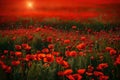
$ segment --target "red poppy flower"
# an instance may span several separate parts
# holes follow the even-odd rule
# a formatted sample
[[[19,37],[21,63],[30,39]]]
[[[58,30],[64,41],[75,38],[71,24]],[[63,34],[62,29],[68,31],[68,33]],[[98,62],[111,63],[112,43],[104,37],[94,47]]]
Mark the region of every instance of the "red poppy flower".
[[[17,50],[21,50],[21,46],[19,45],[15,45],[15,49]]]
[[[87,46],[86,45],[85,43],[81,43],[79,44],[75,47],[79,50],[83,49]]]
[[[113,48],[110,47],[106,47],[106,50],[109,51]]]
[[[86,54],[83,52],[79,52],[80,57],[81,56],[84,56]]]
[[[101,62],[102,61],[104,60],[104,56],[102,55],[99,56]]]
[[[67,38],[65,41],[64,39],[64,44],[69,44],[70,42],[69,38],[68,40]]]
[[[4,56],[3,54],[1,57],[2,60],[5,60],[6,58],[5,54]]]
[[[52,55],[57,56],[59,56],[60,53],[58,52],[52,52]]]
[[[62,71],[60,71],[56,74],[59,76],[64,76],[64,72]]]
[[[89,33],[93,31],[90,29],[87,30]]]
[[[74,57],[78,56],[77,55],[77,52],[75,51],[71,51],[69,54],[69,56]]]
[[[32,60],[36,60],[35,61],[37,60],[37,56],[38,55],[35,54],[31,55]]]
[[[10,73],[11,71],[11,66],[8,66],[5,71],[6,73]]]
[[[7,69],[7,65],[5,65],[4,62],[1,66],[3,70],[6,70]]]
[[[81,80],[82,78],[83,77],[79,74],[74,74],[71,76],[73,76],[75,80]]]
[[[91,56],[90,59],[93,60],[95,59],[94,56]]]
[[[18,57],[22,56],[22,52],[15,52],[15,55]]]
[[[104,76],[100,76],[99,80],[108,80],[109,78],[109,76],[102,75]]]
[[[100,70],[101,70],[108,67],[108,64],[106,63],[102,63],[98,65],[97,69]]]
[[[28,37],[28,40],[32,40],[33,38],[32,34],[31,36],[30,34]]]
[[[92,76],[94,74],[91,72],[86,72],[87,77],[88,76]]]
[[[4,62],[0,60],[0,66],[4,64]]]
[[[64,71],[64,75],[69,75],[74,71],[71,69],[67,69]]]
[[[45,48],[43,49],[42,50],[43,53],[48,53],[49,51],[49,49],[47,48]]]
[[[44,58],[45,58],[46,55],[42,53],[41,53],[36,56],[39,58],[40,58],[40,60]]]
[[[14,66],[18,66],[20,63],[20,61],[13,61],[10,63]]]
[[[98,77],[99,76],[103,76],[104,74],[103,73],[98,71],[94,71],[94,75]]]
[[[8,54],[8,50],[4,50],[4,54]]]
[[[11,38],[13,41],[17,39],[16,38],[15,36]]]
[[[27,51],[31,50],[31,47],[27,44],[22,44],[23,49],[27,50]]]
[[[25,62],[26,61],[32,60],[32,58],[30,54],[27,54],[25,58]]]
[[[90,65],[88,67],[88,72],[92,72],[94,69],[94,67]]]
[[[115,64],[120,64],[120,54],[116,59]]]
[[[54,56],[51,54],[46,54],[46,56],[43,60],[45,61],[43,62],[53,62],[54,60]]]
[[[29,47],[28,45],[25,49],[26,51],[30,51],[31,49],[30,45]]]
[[[49,44],[48,47],[49,49],[53,49],[54,47],[54,45],[53,44]]]
[[[86,70],[87,69],[80,69],[76,71],[80,74],[84,74]]]
[[[53,38],[50,36],[48,37],[47,38],[47,42],[52,42]]]
[[[72,26],[72,29],[76,29],[77,27],[76,26]]]
[[[71,75],[67,75],[66,77],[70,80],[75,80],[73,76]]]
[[[37,29],[36,27],[36,32],[42,31],[40,30],[42,29],[38,27]]]
[[[68,49],[65,53],[65,54],[67,57],[70,56],[70,51]]]
[[[56,62],[59,64],[61,64],[63,60],[63,58],[61,57],[56,57]]]
[[[11,56],[15,54],[15,52],[11,51],[10,50],[10,54]]]
[[[69,66],[68,62],[64,60],[62,60],[61,64],[64,68],[68,68]]]
[[[24,49],[28,46],[30,45],[26,44],[22,44],[22,46]]]
[[[110,51],[110,55],[115,55],[117,53],[116,50],[112,49]]]
[[[83,36],[79,39],[82,41],[86,41],[86,37],[84,36]]]
[[[37,60],[37,55],[35,54],[33,55],[27,54],[25,58],[26,61]]]

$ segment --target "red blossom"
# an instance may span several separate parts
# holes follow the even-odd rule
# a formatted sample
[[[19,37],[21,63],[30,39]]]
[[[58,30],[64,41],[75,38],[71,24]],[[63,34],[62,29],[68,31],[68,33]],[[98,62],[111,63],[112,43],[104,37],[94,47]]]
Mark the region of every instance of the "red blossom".
[[[87,77],[88,76],[92,76],[94,74],[91,72],[86,72]]]
[[[48,37],[47,38],[47,42],[52,42],[53,38],[50,36]]]
[[[98,65],[97,69],[100,70],[101,70],[108,67],[108,63],[102,63]]]
[[[18,66],[20,63],[20,61],[13,61],[10,63],[14,66]]]
[[[70,40],[69,39],[65,39],[67,40],[64,40],[64,44],[70,44]]]
[[[98,71],[94,71],[94,75],[98,77],[99,76],[103,76],[104,74],[103,73]]]
[[[64,60],[63,59],[60,63],[64,68],[68,68],[69,66],[68,62]]]
[[[77,55],[77,52],[75,51],[71,51],[69,56],[74,57],[78,56]]]
[[[22,56],[22,52],[15,52],[15,54],[17,57],[21,57]]]
[[[61,57],[56,57],[56,62],[59,64],[61,64],[63,60],[63,58]]]
[[[36,31],[37,32],[41,31],[41,28],[40,27],[36,28],[35,32]]]
[[[52,55],[57,56],[59,56],[60,53],[58,52],[52,52]]]
[[[8,50],[4,50],[4,54],[8,54]]]
[[[109,51],[113,49],[114,48],[108,47],[106,47],[106,50]]]
[[[27,51],[31,50],[31,47],[27,44],[22,44],[23,49],[27,50]]]
[[[15,45],[15,49],[17,50],[21,50],[21,45]]]
[[[37,55],[37,59],[40,60],[46,57],[47,56],[43,53],[41,53]]]
[[[75,80],[81,80],[82,78],[83,77],[79,74],[74,74],[71,76],[73,76]]]
[[[110,55],[115,55],[117,53],[116,50],[112,49],[110,51]]]
[[[78,27],[76,26],[72,26],[72,29],[76,29]]]
[[[75,47],[79,50],[83,49],[87,46],[86,45],[85,43],[81,43],[79,44]]]
[[[33,40],[33,36],[31,35],[29,35],[28,38],[28,40]]]
[[[53,62],[54,60],[54,56],[51,54],[46,54],[45,58],[43,58],[43,61],[46,62]]]
[[[1,57],[2,60],[5,60],[6,58],[5,54],[4,56],[3,54]]]
[[[71,75],[67,75],[66,77],[70,80],[75,80],[73,76]]]
[[[67,57],[76,57],[77,56],[77,52],[75,51],[66,51],[66,53],[65,53]]]
[[[77,72],[82,75],[83,74],[85,73],[86,69],[78,69]]]
[[[108,80],[109,78],[109,76],[102,75],[104,76],[100,76],[99,80]]]
[[[54,45],[53,44],[49,44],[48,47],[49,49],[53,49],[54,47]]]
[[[64,76],[64,72],[62,71],[60,71],[56,74],[59,76]]]
[[[116,59],[114,64],[119,65],[120,65],[120,54]]]
[[[85,41],[86,41],[86,37],[84,36],[83,35],[80,39],[80,40]]]
[[[64,71],[64,75],[69,75],[74,71],[71,69],[67,69]]]
[[[43,53],[48,53],[49,51],[49,49],[47,48],[45,48],[43,49],[42,50]]]
[[[11,38],[13,41],[17,39],[16,38],[15,36]]]
[[[11,66],[8,66],[5,71],[6,73],[10,73],[12,69]]]

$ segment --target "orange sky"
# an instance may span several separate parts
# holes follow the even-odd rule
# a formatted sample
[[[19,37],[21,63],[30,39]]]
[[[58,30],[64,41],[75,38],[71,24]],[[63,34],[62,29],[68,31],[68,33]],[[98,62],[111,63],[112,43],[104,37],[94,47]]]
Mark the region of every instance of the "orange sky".
[[[77,17],[82,15],[86,17],[91,16],[102,15],[100,14],[106,15],[110,15],[117,16],[118,18],[120,11],[120,0],[0,0],[0,16],[14,16],[27,15],[25,16],[30,15],[39,15],[46,16],[44,15],[55,16],[64,16],[62,15],[70,17],[73,16],[71,17],[77,16]],[[27,4],[28,2],[32,2],[33,6],[33,8],[28,8]]]
[[[27,2],[33,2],[34,11],[49,10],[54,10],[52,9],[57,10],[57,9],[59,10],[64,8],[73,9],[73,10],[77,7],[84,7],[91,6],[95,6],[99,4],[110,4],[112,5],[113,3],[117,4],[115,3],[120,3],[120,0],[0,0],[0,11],[4,12],[3,13],[7,11],[8,12],[14,12],[29,11],[27,10],[31,11],[27,8]]]

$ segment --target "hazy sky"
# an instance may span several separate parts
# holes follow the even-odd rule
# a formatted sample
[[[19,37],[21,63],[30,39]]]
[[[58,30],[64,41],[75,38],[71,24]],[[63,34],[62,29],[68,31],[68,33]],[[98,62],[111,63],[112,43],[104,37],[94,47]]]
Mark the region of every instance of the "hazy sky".
[[[113,16],[116,20],[119,16],[120,17],[119,15],[120,11],[120,0],[0,0],[0,16],[12,16],[10,15],[15,16],[28,15],[32,16],[34,15],[37,16],[35,15],[47,16],[45,15],[50,16],[63,16],[67,17],[65,16],[72,17],[77,17],[77,18],[82,16],[85,17],[89,17],[98,16],[102,14],[102,15],[107,16],[107,15],[109,16]],[[29,4],[30,2],[30,6]],[[31,5],[32,3],[32,7]]]
[[[48,10],[55,9],[59,9],[68,8],[75,9],[73,8],[84,6],[84,7],[88,6],[92,6],[100,4],[111,4],[112,7],[112,4],[116,4],[120,3],[120,0],[0,0],[0,12],[1,10],[4,14],[4,10],[5,12],[8,11],[6,12],[11,12],[15,11],[13,12],[27,11],[31,9],[28,9],[27,4],[28,2],[32,2],[34,11]]]

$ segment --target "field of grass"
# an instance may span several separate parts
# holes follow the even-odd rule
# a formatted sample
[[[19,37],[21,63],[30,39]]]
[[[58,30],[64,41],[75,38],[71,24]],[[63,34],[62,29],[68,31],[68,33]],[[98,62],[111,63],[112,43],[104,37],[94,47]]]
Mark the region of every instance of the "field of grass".
[[[71,21],[66,22],[62,21],[55,22],[53,18],[51,24],[48,19],[48,22],[41,22],[41,23],[30,20],[30,22],[29,23],[18,21],[15,23],[11,23],[1,24],[0,35],[0,80],[119,80],[120,78],[120,34],[119,29],[120,31],[120,25],[118,24],[107,24],[109,23],[104,24],[99,22],[89,23],[83,23]]]

